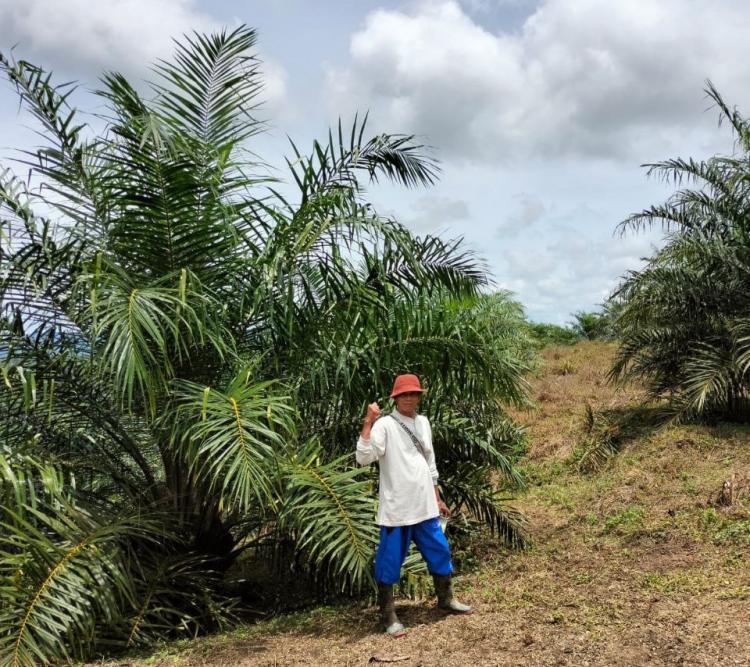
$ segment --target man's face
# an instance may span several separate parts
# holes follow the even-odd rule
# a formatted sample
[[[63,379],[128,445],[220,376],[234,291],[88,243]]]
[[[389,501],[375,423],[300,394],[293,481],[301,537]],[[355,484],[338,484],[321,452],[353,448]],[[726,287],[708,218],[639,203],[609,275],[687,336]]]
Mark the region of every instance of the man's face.
[[[421,398],[421,392],[407,392],[398,395],[394,399],[398,411],[404,414],[409,414],[415,412]]]

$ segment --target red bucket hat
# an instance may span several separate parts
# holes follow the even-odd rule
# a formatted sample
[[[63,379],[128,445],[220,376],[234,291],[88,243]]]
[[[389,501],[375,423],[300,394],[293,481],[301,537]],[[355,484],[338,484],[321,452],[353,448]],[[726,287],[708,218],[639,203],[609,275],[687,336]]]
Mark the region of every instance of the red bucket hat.
[[[409,392],[416,392],[425,393],[426,390],[422,388],[418,377],[413,374],[401,374],[396,377],[390,397],[393,398],[401,394]]]

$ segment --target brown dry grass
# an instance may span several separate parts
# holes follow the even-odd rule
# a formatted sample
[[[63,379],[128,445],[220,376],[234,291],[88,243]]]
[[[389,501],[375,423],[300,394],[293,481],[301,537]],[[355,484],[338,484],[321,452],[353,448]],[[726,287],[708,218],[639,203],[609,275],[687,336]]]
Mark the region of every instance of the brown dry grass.
[[[516,503],[531,519],[535,547],[527,552],[510,554],[487,543],[479,568],[456,579],[461,597],[477,607],[472,617],[443,617],[430,601],[402,601],[398,612],[411,630],[405,639],[393,640],[377,632],[375,607],[362,605],[320,609],[238,629],[228,634],[165,647],[145,659],[126,662],[134,667],[175,665],[216,667],[222,665],[366,665],[371,658],[408,657],[396,665],[628,665],[750,665],[750,501],[741,498],[729,507],[712,504],[726,478],[747,476],[750,469],[749,428],[733,426],[692,426],[646,429],[625,441],[621,452],[597,473],[582,475],[574,463],[582,442],[585,405],[626,415],[640,397],[637,387],[615,392],[604,380],[613,346],[599,343],[583,343],[567,348],[550,348],[544,352],[545,365],[532,380],[536,409],[515,416],[528,425],[531,447],[525,464],[530,489]]]

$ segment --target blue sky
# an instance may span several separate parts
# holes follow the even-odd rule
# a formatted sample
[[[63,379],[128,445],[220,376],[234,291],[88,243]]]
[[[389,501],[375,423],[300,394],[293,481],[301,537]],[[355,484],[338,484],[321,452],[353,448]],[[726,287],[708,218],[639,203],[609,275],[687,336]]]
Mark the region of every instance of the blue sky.
[[[565,323],[573,311],[592,308],[606,297],[626,270],[635,269],[660,241],[660,231],[621,238],[613,234],[616,224],[630,213],[662,200],[671,190],[666,185],[646,178],[642,163],[680,155],[700,157],[732,149],[731,138],[704,97],[704,81],[710,77],[729,103],[750,114],[750,50],[746,38],[750,28],[750,4],[742,0],[378,0],[342,1],[266,0],[262,2],[218,0],[0,0],[0,51],[16,46],[16,53],[92,88],[102,69],[118,69],[135,78],[147,76],[149,62],[171,53],[170,36],[245,23],[256,28],[267,81],[265,113],[272,125],[269,134],[257,140],[255,149],[274,163],[287,151],[286,134],[305,147],[341,116],[348,122],[356,111],[369,111],[373,131],[417,133],[434,150],[443,167],[441,183],[429,190],[407,191],[381,185],[369,194],[381,212],[394,215],[417,232],[460,236],[485,259],[497,286],[513,290],[533,320]],[[35,139],[9,86],[0,87],[0,155],[8,157],[14,148],[34,145]],[[83,93],[78,99],[85,108],[91,101]]]

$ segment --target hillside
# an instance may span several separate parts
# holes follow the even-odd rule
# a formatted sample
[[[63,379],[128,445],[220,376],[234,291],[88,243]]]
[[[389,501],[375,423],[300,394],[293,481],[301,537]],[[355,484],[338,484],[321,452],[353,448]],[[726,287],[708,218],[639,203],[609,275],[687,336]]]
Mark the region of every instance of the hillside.
[[[462,597],[476,606],[476,614],[467,618],[443,617],[430,601],[399,601],[400,616],[410,629],[408,637],[395,641],[377,632],[375,607],[362,605],[320,609],[242,628],[225,635],[167,646],[146,658],[118,663],[133,665],[362,665],[404,658],[399,665],[750,665],[750,634],[747,629],[750,600],[750,445],[750,428],[726,425],[653,428],[650,411],[637,410],[638,389],[616,392],[604,382],[613,346],[599,343],[582,343],[570,348],[550,348],[544,352],[545,365],[532,380],[536,409],[515,415],[529,428],[530,449],[524,466],[530,487],[515,503],[530,517],[534,547],[525,553],[509,553],[488,543],[478,564],[456,580]],[[581,473],[578,465],[584,446],[596,437],[607,437],[622,450],[597,472]],[[593,409],[593,431],[586,430],[586,403]],[[722,485],[734,475],[734,484],[722,495]]]

